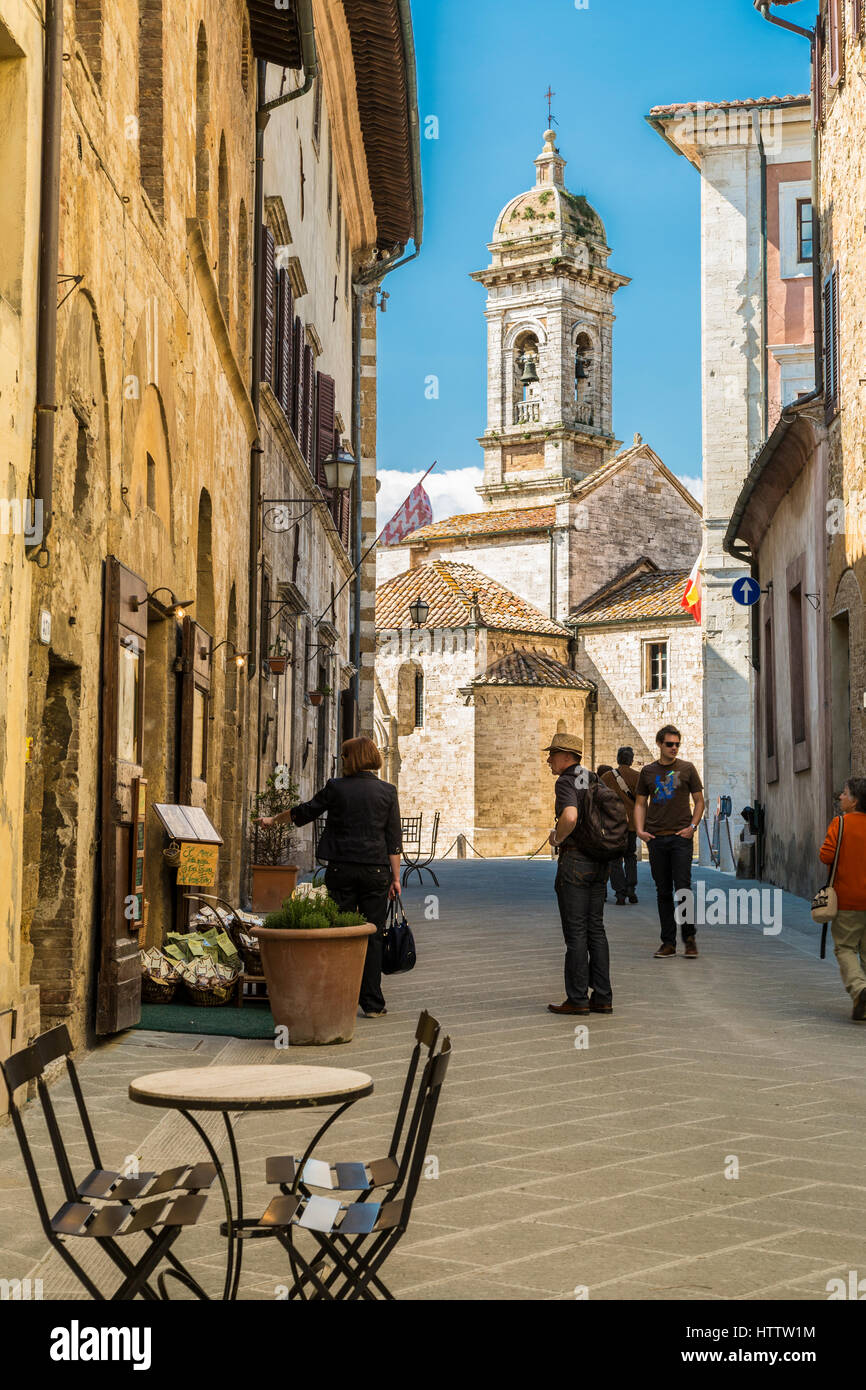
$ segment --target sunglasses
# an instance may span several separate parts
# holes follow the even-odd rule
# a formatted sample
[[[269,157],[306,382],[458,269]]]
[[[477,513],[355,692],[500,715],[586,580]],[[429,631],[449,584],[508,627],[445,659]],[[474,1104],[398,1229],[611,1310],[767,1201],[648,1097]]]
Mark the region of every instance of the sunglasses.
[[[680,741],[664,741],[663,746],[669,748],[678,748],[680,745]]]

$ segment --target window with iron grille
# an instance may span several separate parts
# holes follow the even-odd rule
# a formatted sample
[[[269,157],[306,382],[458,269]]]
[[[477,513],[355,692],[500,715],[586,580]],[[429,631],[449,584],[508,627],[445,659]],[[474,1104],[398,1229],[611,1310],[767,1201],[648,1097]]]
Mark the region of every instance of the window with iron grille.
[[[422,728],[424,725],[424,677],[422,672],[418,671],[415,675],[414,688],[414,724],[415,728]]]
[[[798,199],[796,212],[798,260],[802,262],[811,262],[813,258],[813,216],[811,199]]]
[[[644,693],[663,693],[668,691],[668,641],[663,641],[644,643]]]

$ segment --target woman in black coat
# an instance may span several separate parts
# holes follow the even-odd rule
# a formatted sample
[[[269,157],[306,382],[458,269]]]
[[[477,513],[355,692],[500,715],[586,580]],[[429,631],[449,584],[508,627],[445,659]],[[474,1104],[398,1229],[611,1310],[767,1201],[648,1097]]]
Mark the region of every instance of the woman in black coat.
[[[400,895],[401,820],[396,788],[376,775],[383,762],[374,741],[357,737],[342,743],[343,776],[330,780],[312,799],[274,817],[260,819],[264,827],[289,819],[299,827],[327,814],[327,820],[317,851],[317,858],[326,861],[325,886],[342,911],[357,911],[378,929],[369,937],[359,1002],[366,1017],[381,1017],[387,1012],[381,988],[382,946],[389,901]]]

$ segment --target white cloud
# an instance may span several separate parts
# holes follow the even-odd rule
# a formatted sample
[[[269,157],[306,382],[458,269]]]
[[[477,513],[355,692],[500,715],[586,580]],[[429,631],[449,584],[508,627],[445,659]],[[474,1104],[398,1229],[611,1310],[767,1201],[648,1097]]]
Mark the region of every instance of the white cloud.
[[[696,477],[680,476],[678,480],[691,492],[698,502],[703,503],[703,481],[702,477]]]
[[[476,467],[439,471],[435,469],[425,478],[424,487],[430,497],[435,522],[462,513],[483,511],[485,506],[475,490],[483,480],[483,469]],[[378,472],[377,477],[381,484],[377,497],[377,525],[380,530],[391,518],[423,475],[423,470],[408,472],[384,469]]]

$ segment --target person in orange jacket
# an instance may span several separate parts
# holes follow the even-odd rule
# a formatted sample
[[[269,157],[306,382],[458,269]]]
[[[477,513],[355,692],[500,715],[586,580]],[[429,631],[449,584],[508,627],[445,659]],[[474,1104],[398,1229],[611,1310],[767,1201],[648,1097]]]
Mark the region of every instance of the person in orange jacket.
[[[831,926],[835,952],[843,982],[854,1003],[852,1020],[866,1023],[866,778],[852,778],[847,781],[838,797],[841,815],[832,821],[820,853],[820,860],[831,867],[835,856],[840,824],[844,817],[841,846],[834,883],[839,911]]]

